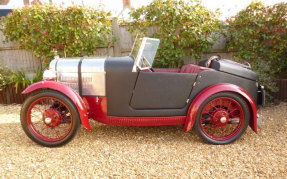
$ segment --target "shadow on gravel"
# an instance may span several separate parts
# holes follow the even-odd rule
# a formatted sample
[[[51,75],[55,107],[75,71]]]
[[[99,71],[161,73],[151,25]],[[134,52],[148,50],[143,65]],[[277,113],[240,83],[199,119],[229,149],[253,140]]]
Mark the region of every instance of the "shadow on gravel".
[[[82,127],[78,134],[80,138],[85,137],[91,138],[91,140],[114,140],[115,142],[118,140],[125,141],[129,141],[133,140],[135,141],[140,140],[144,141],[153,140],[167,141],[168,142],[172,141],[192,143],[196,142],[197,143],[204,143],[196,134],[194,131],[188,132],[187,133],[183,132],[183,126],[149,126],[142,127],[128,126],[115,126],[102,124],[94,121],[91,121],[92,130],[90,132]]]
[[[87,141],[87,143],[96,141],[117,143],[126,142],[146,143],[153,142],[159,142],[162,144],[169,144],[173,142],[189,144],[207,144],[201,140],[193,130],[187,133],[183,132],[183,126],[150,126],[146,127],[124,126],[114,126],[102,124],[91,120],[92,131],[89,131],[82,127],[80,129],[74,140],[71,141],[71,143],[78,142],[83,142]],[[26,135],[23,130],[20,123],[11,123],[7,124],[3,123],[0,126],[0,136],[8,136],[6,137],[0,137],[0,145],[2,146],[6,145],[27,146],[40,146],[30,140]],[[236,143],[244,143],[247,135],[243,135]],[[249,133],[253,133],[248,130],[246,131]]]

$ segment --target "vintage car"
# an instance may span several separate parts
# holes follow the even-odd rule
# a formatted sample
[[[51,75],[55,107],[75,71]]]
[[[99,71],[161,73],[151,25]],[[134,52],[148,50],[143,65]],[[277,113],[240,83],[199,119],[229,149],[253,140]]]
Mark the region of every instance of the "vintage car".
[[[56,58],[49,64],[49,69],[45,71],[43,81],[33,84],[24,90],[23,94],[31,93],[23,104],[21,111],[21,125],[28,137],[39,144],[50,147],[61,146],[71,141],[75,136],[81,124],[88,130],[92,130],[88,119],[93,119],[101,123],[112,125],[141,126],[183,125],[183,131],[188,132],[194,127],[199,136],[207,142],[213,144],[228,144],[239,138],[249,126],[257,133],[257,126],[261,123],[261,119],[257,113],[257,107],[264,104],[264,87],[258,84],[258,76],[250,70],[250,66],[222,59],[218,55],[205,60],[200,61],[198,65],[189,64],[176,69],[151,68],[159,43],[158,39],[144,37],[140,41],[135,43],[130,56],[120,57],[93,58],[89,57],[75,58]]]

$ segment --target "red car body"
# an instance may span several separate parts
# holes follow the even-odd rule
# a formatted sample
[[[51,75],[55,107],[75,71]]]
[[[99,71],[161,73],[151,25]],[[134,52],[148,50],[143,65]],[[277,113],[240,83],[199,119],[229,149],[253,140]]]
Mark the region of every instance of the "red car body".
[[[54,59],[50,64],[49,70],[45,71],[43,81],[33,84],[24,90],[23,94],[31,94],[24,103],[21,112],[21,124],[26,134],[34,141],[42,145],[52,147],[66,144],[75,136],[81,123],[86,129],[91,130],[89,119],[93,119],[99,122],[110,125],[141,126],[184,125],[184,132],[189,132],[193,127],[205,141],[214,144],[227,144],[233,142],[243,134],[248,125],[257,133],[257,128],[259,119],[256,106],[264,104],[264,87],[258,84],[257,74],[250,70],[250,66],[244,65],[228,60],[223,60],[216,56],[206,60],[200,61],[198,65],[189,64],[177,69],[167,69],[151,68],[159,41],[156,39],[144,38],[141,45],[133,47],[138,50],[137,56],[105,58],[84,58]]]
[[[252,117],[249,125],[253,130],[253,131],[257,133],[257,109],[256,104],[250,95],[243,89],[235,85],[226,83],[218,84],[211,86],[200,93],[194,100],[191,104],[189,108],[187,116],[172,116],[150,117],[131,117],[109,116],[107,114],[107,101],[106,97],[95,97],[85,96],[81,97],[71,88],[58,82],[48,80],[36,83],[30,86],[23,91],[23,94],[27,94],[43,89],[51,89],[62,93],[67,95],[75,104],[79,112],[82,124],[86,129],[91,130],[91,127],[89,121],[89,117],[99,122],[110,125],[137,126],[150,126],[173,125],[180,125],[184,124],[184,132],[187,132],[191,130],[195,121],[195,117],[201,104],[210,96],[216,93],[220,92],[229,91],[234,92],[239,94],[247,100],[252,110]]]

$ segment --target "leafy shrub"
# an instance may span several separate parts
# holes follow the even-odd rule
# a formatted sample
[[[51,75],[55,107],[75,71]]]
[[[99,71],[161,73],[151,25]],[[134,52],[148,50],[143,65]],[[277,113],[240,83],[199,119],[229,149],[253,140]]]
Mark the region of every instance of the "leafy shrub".
[[[36,73],[35,77],[32,79],[29,78],[26,73],[23,69],[16,72],[12,72],[12,76],[10,77],[10,81],[15,83],[14,87],[16,88],[16,93],[18,90],[18,86],[21,85],[25,88],[34,83],[42,80],[43,78],[43,71],[39,68]]]
[[[11,76],[13,73],[11,69],[10,71],[10,69],[6,67],[2,67],[0,63],[0,91],[2,91],[2,90],[6,85],[11,83]]]
[[[23,85],[23,87],[26,87],[34,83],[42,80],[43,78],[43,72],[40,67],[39,69],[38,69],[35,76],[31,79],[28,77],[26,73],[23,69],[16,72],[6,67],[2,67],[0,63],[0,91],[5,88],[5,86],[11,83],[15,83],[14,87],[16,88],[16,93],[19,85]]]
[[[13,13],[6,17],[2,17],[1,25],[2,29],[1,30],[6,36],[6,40],[14,40],[19,42],[21,46],[28,50],[32,50],[37,57],[40,57],[47,62],[53,58],[55,54],[53,51],[56,50],[61,57],[72,56],[92,55],[96,53],[96,47],[110,45],[112,41],[112,33],[110,17],[110,13],[101,10],[97,10],[86,7],[74,6],[65,8],[47,4],[43,6],[36,5],[13,10]]]
[[[135,33],[139,32],[139,33],[147,35],[149,28],[153,28],[157,30],[153,35],[153,37],[159,38],[161,41],[155,60],[154,66],[161,67],[179,67],[183,64],[182,58],[185,54],[196,58],[200,58],[203,51],[206,51],[213,44],[215,37],[213,33],[218,31],[220,26],[218,19],[218,13],[213,13],[205,8],[197,1],[191,2],[187,2],[183,0],[154,0],[151,4],[132,11],[130,14],[131,18],[131,22],[128,23],[129,31]],[[190,48],[190,50],[186,52],[185,48]]]
[[[258,73],[260,82],[267,87],[270,91],[277,91],[271,77],[287,74],[287,20],[286,16],[287,12],[287,3],[280,3],[273,6],[265,6],[260,2],[253,2],[245,9],[241,11],[234,17],[227,19],[227,31],[230,36],[230,40],[227,44],[227,49],[236,51],[235,56],[241,59],[249,61]]]

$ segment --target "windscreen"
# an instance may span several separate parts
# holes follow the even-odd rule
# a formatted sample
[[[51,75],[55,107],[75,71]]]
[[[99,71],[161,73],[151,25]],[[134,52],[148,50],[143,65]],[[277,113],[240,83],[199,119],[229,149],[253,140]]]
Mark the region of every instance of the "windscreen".
[[[160,40],[159,39],[151,38],[147,38],[145,37],[141,40],[140,38],[135,41],[131,54],[131,55],[135,60],[134,69],[133,67],[133,72],[137,72],[136,68],[142,69],[147,68],[151,68],[155,57]]]
[[[147,38],[145,43],[144,48],[142,52],[141,58],[143,58],[143,59],[139,61],[142,62],[138,65],[142,66],[143,61],[144,62],[148,63],[146,65],[150,67],[152,66],[157,50],[159,44],[159,40],[157,39],[155,39]]]

